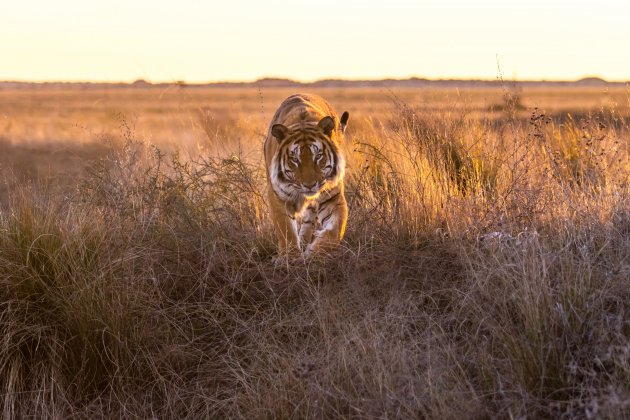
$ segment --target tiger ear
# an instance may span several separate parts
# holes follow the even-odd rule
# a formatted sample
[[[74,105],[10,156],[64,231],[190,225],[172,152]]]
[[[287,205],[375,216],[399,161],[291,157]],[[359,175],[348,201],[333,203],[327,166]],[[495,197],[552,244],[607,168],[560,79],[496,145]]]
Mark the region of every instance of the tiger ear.
[[[326,116],[320,120],[318,124],[318,127],[322,129],[327,136],[331,135],[333,130],[335,127],[335,122],[333,118],[329,116]]]
[[[343,134],[344,132],[349,118],[349,114],[346,110],[342,115],[340,121],[340,130]]]
[[[279,142],[283,140],[288,134],[288,128],[285,126],[281,124],[276,124],[272,126],[271,133],[278,141]]]

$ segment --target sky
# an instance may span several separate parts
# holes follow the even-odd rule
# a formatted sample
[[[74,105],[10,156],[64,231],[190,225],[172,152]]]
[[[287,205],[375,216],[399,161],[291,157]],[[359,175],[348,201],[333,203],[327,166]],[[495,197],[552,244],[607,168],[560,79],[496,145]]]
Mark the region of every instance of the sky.
[[[250,81],[265,77],[276,77],[307,81],[329,78],[366,79],[421,77],[433,79],[455,78],[541,80],[573,80],[588,76],[596,76],[618,81],[630,80],[630,2],[618,0],[531,0],[525,1],[491,0],[460,1],[448,0],[323,0],[319,1],[253,0],[181,0],[175,1],[149,0],[4,0],[0,8],[0,80],[35,81],[130,81],[142,79],[152,82],[171,82]]]

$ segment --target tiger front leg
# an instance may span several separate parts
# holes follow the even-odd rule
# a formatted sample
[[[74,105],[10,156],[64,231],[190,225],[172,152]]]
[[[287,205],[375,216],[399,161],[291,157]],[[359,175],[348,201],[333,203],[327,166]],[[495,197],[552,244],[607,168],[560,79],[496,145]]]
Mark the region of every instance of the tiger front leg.
[[[299,249],[298,230],[297,221],[288,215],[284,203],[279,201],[272,192],[269,196],[271,219],[272,219],[277,239],[278,239],[278,250],[280,255],[285,255],[297,253]]]
[[[347,204],[342,190],[337,195],[321,204],[317,214],[318,228],[314,233],[312,242],[306,248],[304,255],[308,257],[319,251],[329,251],[335,248],[339,243],[343,237],[346,225],[348,213]]]
[[[299,232],[298,234],[300,249],[304,251],[307,249],[309,244],[313,241],[313,237],[318,220],[317,219],[317,208],[315,202],[307,206],[302,213],[299,219]]]

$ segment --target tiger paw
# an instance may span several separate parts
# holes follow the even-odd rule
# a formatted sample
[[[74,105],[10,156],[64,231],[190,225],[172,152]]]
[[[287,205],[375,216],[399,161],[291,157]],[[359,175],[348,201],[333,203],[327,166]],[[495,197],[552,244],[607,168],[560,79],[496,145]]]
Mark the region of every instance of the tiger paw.
[[[303,253],[302,254],[303,259],[306,260],[312,259],[315,253],[315,246],[312,244],[314,243],[311,243],[307,245]]]
[[[272,258],[272,264],[276,267],[288,266],[289,264],[290,259],[288,255],[286,254],[281,254],[273,257]]]

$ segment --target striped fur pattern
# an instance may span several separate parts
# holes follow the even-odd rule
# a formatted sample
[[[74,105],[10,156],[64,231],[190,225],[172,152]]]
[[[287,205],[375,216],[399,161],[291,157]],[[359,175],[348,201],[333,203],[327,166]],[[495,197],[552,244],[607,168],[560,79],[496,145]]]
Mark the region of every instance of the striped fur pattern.
[[[340,119],[324,99],[315,95],[296,94],[285,99],[276,112],[271,122],[265,143],[265,156],[268,184],[268,196],[272,219],[279,242],[279,249],[282,254],[300,250],[304,256],[309,256],[320,249],[332,249],[343,237],[348,214],[344,191],[343,179],[345,171],[345,160],[340,145],[348,116],[346,111]]]

